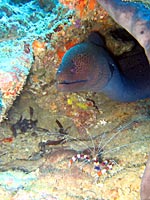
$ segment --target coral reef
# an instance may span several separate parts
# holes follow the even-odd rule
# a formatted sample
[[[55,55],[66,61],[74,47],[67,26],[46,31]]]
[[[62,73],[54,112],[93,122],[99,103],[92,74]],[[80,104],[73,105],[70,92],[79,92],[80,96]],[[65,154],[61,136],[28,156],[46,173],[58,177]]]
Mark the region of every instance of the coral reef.
[[[121,199],[128,200],[139,199],[139,190],[141,179],[149,149],[149,101],[145,100],[136,103],[126,104],[117,103],[110,100],[101,94],[91,93],[80,93],[68,94],[58,93],[55,86],[55,75],[63,55],[68,49],[76,44],[85,40],[91,31],[95,30],[100,32],[106,39],[107,46],[117,55],[130,50],[135,45],[131,42],[125,42],[119,39],[114,38],[110,32],[121,27],[115,23],[105,10],[96,1],[71,1],[63,0],[55,6],[47,5],[53,1],[36,1],[34,0],[26,3],[16,3],[10,4],[8,0],[1,2],[2,11],[0,15],[1,25],[0,25],[3,35],[0,39],[1,43],[1,57],[7,56],[7,62],[3,60],[4,67],[10,66],[11,70],[7,71],[7,84],[3,84],[5,87],[0,94],[2,98],[0,102],[2,108],[1,121],[7,110],[12,106],[8,114],[8,120],[1,123],[0,132],[0,160],[1,164],[0,171],[0,176],[3,181],[0,189],[0,193],[3,199],[66,199],[70,200],[83,199],[111,199],[109,200]],[[118,165],[114,166],[113,170],[101,177],[96,184],[94,176],[95,174],[92,163],[84,165],[82,172],[80,168],[83,163],[75,163],[69,168],[69,160],[79,152],[81,153],[86,149],[94,148],[94,144],[98,149],[100,145],[104,146],[104,158],[109,159],[114,159]],[[12,105],[13,101],[20,92],[26,80],[28,74],[28,79],[21,94]],[[17,133],[15,138],[10,127],[17,124],[16,129]],[[19,71],[13,68],[13,75],[16,79],[16,83],[12,82],[12,66],[16,66]],[[34,108],[34,114],[31,119],[29,112],[29,107]],[[29,125],[32,120],[37,122],[35,128]],[[6,77],[1,71],[2,78]],[[108,142],[110,138],[113,138],[110,143]],[[23,125],[25,131],[21,131]],[[8,87],[13,88],[8,91]],[[93,151],[94,156],[97,153]],[[21,181],[22,176],[25,178]]]
[[[24,43],[20,41],[20,45],[18,43],[16,47],[16,42],[11,41],[6,43],[4,42],[0,44],[1,48],[0,57],[1,55],[0,66],[0,78],[1,98],[1,102],[2,102],[1,106],[0,121],[2,121],[5,114],[8,110],[12,104],[16,97],[19,94],[23,87],[30,69],[33,58],[32,53],[26,53],[24,50]]]

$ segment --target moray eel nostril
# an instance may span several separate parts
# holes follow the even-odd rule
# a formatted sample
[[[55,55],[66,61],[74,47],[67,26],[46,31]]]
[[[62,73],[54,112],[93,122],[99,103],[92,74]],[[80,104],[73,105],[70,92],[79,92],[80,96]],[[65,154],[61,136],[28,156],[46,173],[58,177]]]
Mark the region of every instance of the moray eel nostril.
[[[109,97],[114,100],[125,102],[129,102],[150,97],[150,73],[148,60],[144,54],[144,50],[141,51],[139,45],[134,51],[127,55],[123,55],[122,57],[114,58],[110,53],[105,45],[102,37],[96,32],[92,32],[89,36],[88,41],[78,44],[67,51],[62,60],[62,62],[59,68],[56,76],[58,81],[57,86],[58,90],[62,91],[67,92],[88,91],[101,92],[105,94]]]

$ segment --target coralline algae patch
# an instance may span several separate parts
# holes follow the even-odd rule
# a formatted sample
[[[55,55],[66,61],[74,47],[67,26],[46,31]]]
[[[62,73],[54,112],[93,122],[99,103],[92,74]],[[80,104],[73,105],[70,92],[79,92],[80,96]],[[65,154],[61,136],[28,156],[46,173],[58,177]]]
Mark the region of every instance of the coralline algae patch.
[[[75,10],[79,11],[80,16],[83,17],[81,16],[85,15],[86,10],[85,8],[89,9],[90,10],[94,10],[94,9],[96,5],[96,0],[79,0],[75,1],[65,0],[60,0],[61,3],[67,6],[71,9],[77,9]]]
[[[21,42],[16,44],[12,41],[8,43],[2,42],[0,45],[1,49],[0,56],[1,57],[0,62],[0,81],[1,101],[1,107],[0,120],[1,122],[6,112],[9,109],[13,102],[19,94],[22,89],[30,70],[33,59],[32,52],[28,53],[24,52],[23,43]]]

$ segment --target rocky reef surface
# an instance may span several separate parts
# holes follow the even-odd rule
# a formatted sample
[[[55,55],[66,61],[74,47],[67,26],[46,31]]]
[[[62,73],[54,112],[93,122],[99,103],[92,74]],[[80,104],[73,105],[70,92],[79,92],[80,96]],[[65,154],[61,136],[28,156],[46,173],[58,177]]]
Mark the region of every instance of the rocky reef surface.
[[[68,94],[58,93],[55,86],[55,75],[58,67],[65,52],[71,47],[77,43],[85,40],[91,31],[98,31],[105,37],[107,46],[115,55],[119,55],[123,53],[131,50],[134,45],[134,40],[124,40],[119,37],[116,30],[121,29],[119,25],[115,23],[105,10],[95,1],[73,1],[61,0],[60,2],[47,0],[37,1],[14,0],[0,2],[2,11],[0,15],[2,35],[0,35],[1,54],[2,60],[1,65],[0,72],[3,82],[9,77],[8,84],[1,84],[1,95],[1,121],[4,117],[8,118],[1,123],[0,132],[0,141],[1,145],[0,150],[0,195],[1,199],[12,199],[16,200],[27,199],[57,199],[61,200],[92,199],[127,200],[140,199],[140,184],[146,161],[148,157],[149,147],[149,136],[150,104],[148,99],[133,103],[120,103],[112,101],[103,95],[96,93],[74,93]],[[97,172],[92,159],[97,155],[99,150],[103,156],[101,161],[110,160],[115,160],[114,166],[101,176],[97,176]],[[74,162],[69,166],[72,157],[78,154],[86,154],[91,158],[89,163],[85,160],[81,160]],[[7,115],[5,114],[12,106]],[[18,95],[22,89],[21,96]],[[13,93],[16,87],[18,90]]]

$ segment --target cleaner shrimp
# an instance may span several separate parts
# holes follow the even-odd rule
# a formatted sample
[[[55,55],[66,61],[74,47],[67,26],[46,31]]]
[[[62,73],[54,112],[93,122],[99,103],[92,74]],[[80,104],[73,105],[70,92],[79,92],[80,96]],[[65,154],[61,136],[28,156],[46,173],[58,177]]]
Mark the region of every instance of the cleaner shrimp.
[[[89,136],[91,143],[92,141],[92,147],[90,147],[83,142],[78,139],[80,143],[84,146],[85,146],[85,150],[84,150],[81,152],[79,152],[75,155],[69,160],[69,167],[71,167],[73,163],[77,162],[77,161],[81,163],[80,168],[80,169],[84,171],[83,168],[84,166],[88,164],[92,164],[95,172],[94,175],[96,179],[96,183],[98,181],[100,177],[104,174],[111,174],[110,172],[113,168],[114,165],[118,167],[118,170],[116,171],[120,171],[123,169],[119,166],[118,161],[114,161],[116,160],[112,158],[105,158],[105,155],[110,153],[115,152],[132,144],[135,143],[135,142],[127,144],[123,144],[122,146],[118,146],[109,150],[105,151],[105,147],[109,144],[116,138],[121,134],[121,132],[127,129],[130,129],[134,124],[139,122],[142,119],[138,119],[127,122],[123,125],[118,126],[111,131],[112,132],[114,133],[112,135],[106,142],[104,138],[106,133],[103,133],[99,136],[101,137],[100,142],[97,147],[96,144],[94,142],[95,138],[100,137],[98,136],[92,137],[89,132],[88,135]]]
[[[146,120],[147,120],[147,117],[141,117],[139,118],[133,119],[123,124],[117,126],[111,130],[106,132],[104,132],[95,136],[91,136],[91,134],[86,130],[88,137],[89,138],[84,139],[80,139],[70,135],[68,129],[71,127],[65,128],[64,128],[60,121],[56,120],[56,122],[59,128],[58,132],[52,132],[48,131],[48,132],[50,136],[54,136],[58,140],[49,140],[46,142],[40,142],[40,144],[42,144],[42,150],[44,144],[44,153],[45,151],[45,146],[49,145],[54,147],[59,144],[60,145],[64,147],[62,148],[68,150],[72,150],[75,152],[73,156],[69,158],[68,167],[72,169],[72,165],[78,162],[78,166],[84,173],[86,168],[88,168],[93,171],[91,173],[87,170],[85,171],[95,177],[95,178],[97,182],[102,175],[105,178],[115,175],[118,172],[125,168],[120,166],[120,159],[119,152],[130,145],[137,143],[139,143],[139,141],[135,140],[124,143],[124,137],[123,140],[122,137],[122,131],[129,130],[132,128],[137,124]],[[118,142],[119,142],[119,144],[113,143],[114,139]],[[122,145],[120,144],[120,140],[121,138],[122,139]],[[72,146],[74,142],[75,146]],[[90,144],[87,143],[90,142]]]

